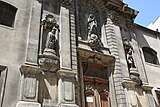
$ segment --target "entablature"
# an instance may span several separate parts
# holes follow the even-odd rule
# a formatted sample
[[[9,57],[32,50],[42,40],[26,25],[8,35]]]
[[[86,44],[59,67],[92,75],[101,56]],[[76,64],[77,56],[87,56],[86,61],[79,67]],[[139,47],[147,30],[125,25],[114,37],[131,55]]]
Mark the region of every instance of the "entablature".
[[[90,62],[93,62],[101,65],[108,66],[106,65],[111,64],[115,62],[115,57],[111,55],[109,49],[105,47],[101,47],[101,52],[93,51],[90,47],[87,41],[84,41],[80,40],[79,42],[78,40],[78,45],[77,50],[79,55],[82,59],[87,60]]]

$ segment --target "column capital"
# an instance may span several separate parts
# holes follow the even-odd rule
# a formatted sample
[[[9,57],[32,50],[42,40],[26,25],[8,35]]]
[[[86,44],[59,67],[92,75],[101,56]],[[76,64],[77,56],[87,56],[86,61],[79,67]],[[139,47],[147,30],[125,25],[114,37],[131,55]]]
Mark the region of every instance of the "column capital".
[[[22,64],[20,68],[19,68],[22,74],[34,74],[35,75],[41,73],[41,72],[40,68],[36,65],[32,65],[24,64],[23,65]]]
[[[67,6],[71,5],[72,1],[73,0],[60,0],[60,4],[63,6]]]
[[[107,16],[113,23],[113,24],[117,24],[117,26],[120,22],[120,17],[114,13],[108,13]]]
[[[143,90],[146,91],[151,91],[153,88],[153,86],[147,85],[142,85]]]
[[[134,82],[130,79],[126,80],[125,79],[122,83],[123,87],[124,87],[128,89],[134,89],[136,84],[136,82]]]

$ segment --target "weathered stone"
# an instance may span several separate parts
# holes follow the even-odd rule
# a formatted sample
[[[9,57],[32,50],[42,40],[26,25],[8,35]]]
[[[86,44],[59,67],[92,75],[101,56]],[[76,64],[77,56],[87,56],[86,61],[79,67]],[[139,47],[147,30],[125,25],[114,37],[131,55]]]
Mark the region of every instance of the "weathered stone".
[[[158,88],[160,81],[159,77],[160,73],[159,63],[160,51],[159,45],[160,33],[157,31],[153,31],[134,23],[134,20],[138,13],[137,11],[131,8],[120,0],[18,0],[0,0],[0,30],[1,34],[0,39],[0,97],[0,106],[3,107],[83,107],[87,106],[104,107],[133,107],[158,107],[160,102],[158,102],[160,94],[156,93],[155,90],[159,90]],[[123,44],[123,38],[129,39],[129,44]],[[143,51],[147,47],[148,51]],[[12,23],[9,26],[8,23]]]
[[[41,105],[40,104],[35,102],[31,102],[19,101],[16,106],[17,107],[41,107]]]

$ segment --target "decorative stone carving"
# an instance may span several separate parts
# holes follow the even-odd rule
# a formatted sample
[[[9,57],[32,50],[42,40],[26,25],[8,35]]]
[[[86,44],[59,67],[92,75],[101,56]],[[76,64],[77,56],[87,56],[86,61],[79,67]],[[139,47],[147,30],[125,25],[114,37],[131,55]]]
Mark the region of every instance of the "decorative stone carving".
[[[94,34],[96,35],[97,31],[97,21],[95,20],[95,16],[92,14],[90,14],[88,18],[88,41],[91,37],[93,33]]]
[[[136,85],[134,86],[141,86],[142,84],[142,82],[140,78],[138,77],[140,76],[135,65],[133,57],[133,48],[130,42],[130,41],[125,38],[123,38],[123,43],[126,57],[128,66],[129,74],[130,72],[130,77],[133,82],[136,82]]]
[[[58,24],[54,22],[52,30],[48,33],[46,42],[46,46],[42,55],[39,55],[39,57],[40,67],[41,67],[43,71],[51,71],[53,72],[58,70],[59,68],[59,59],[58,55],[59,51],[59,47],[58,40],[55,38],[59,36],[58,33],[59,35],[59,26]]]
[[[135,87],[137,87],[142,86],[142,82],[139,76],[140,76],[140,75],[137,70],[136,68],[130,68],[130,77],[132,81],[136,83]]]
[[[135,28],[135,26],[133,22],[129,21],[128,22],[127,20],[126,25],[129,30],[133,30],[131,29]]]
[[[45,52],[49,52],[47,51],[54,53],[52,54],[56,54],[59,48],[57,38],[56,40],[56,35],[58,35],[59,31],[59,25],[57,24],[56,23],[50,32],[49,32],[47,36],[46,47],[44,51]],[[58,33],[57,34],[57,32],[58,32]]]
[[[114,13],[109,13],[108,16],[108,18],[110,18],[114,24],[119,24],[120,23],[118,15],[112,14]]]
[[[88,23],[87,25],[89,17],[91,13],[94,14],[94,19],[96,19],[97,25],[96,29],[96,33],[100,36],[101,31],[100,28],[101,30],[100,20],[100,16],[99,12],[100,13],[98,9],[96,8],[96,4],[92,4],[94,3],[91,1],[86,2],[85,0],[79,0],[78,3],[78,23],[79,21],[78,25],[80,26],[76,26],[79,28],[77,29],[78,31],[79,36],[78,34],[79,37],[79,40],[88,40],[88,34],[87,36],[88,32]]]
[[[98,35],[97,34],[97,20],[96,22],[95,18],[93,14],[90,14],[88,18],[88,42],[93,51],[96,51],[101,52],[101,48],[103,45]]]
[[[126,57],[129,70],[131,69],[129,68],[136,68],[134,63],[133,54],[132,56],[133,52],[133,48],[130,43],[130,41],[125,38],[123,38],[123,43]]]
[[[49,14],[48,15],[47,14],[43,20],[42,18],[42,23],[41,23],[44,27],[42,28],[46,29],[49,28],[53,28],[53,27],[56,23],[56,21],[53,15]]]

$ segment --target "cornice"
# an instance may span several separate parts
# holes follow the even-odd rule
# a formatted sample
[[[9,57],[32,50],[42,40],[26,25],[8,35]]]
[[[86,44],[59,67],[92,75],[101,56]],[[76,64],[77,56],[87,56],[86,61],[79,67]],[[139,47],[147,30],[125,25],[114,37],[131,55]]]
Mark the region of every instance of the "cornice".
[[[111,10],[117,13],[121,16],[128,19],[129,20],[134,20],[136,16],[137,16],[139,12],[138,11],[133,9],[129,7],[128,6],[128,5],[119,0],[108,0],[107,4],[106,2],[106,7],[110,10]]]

